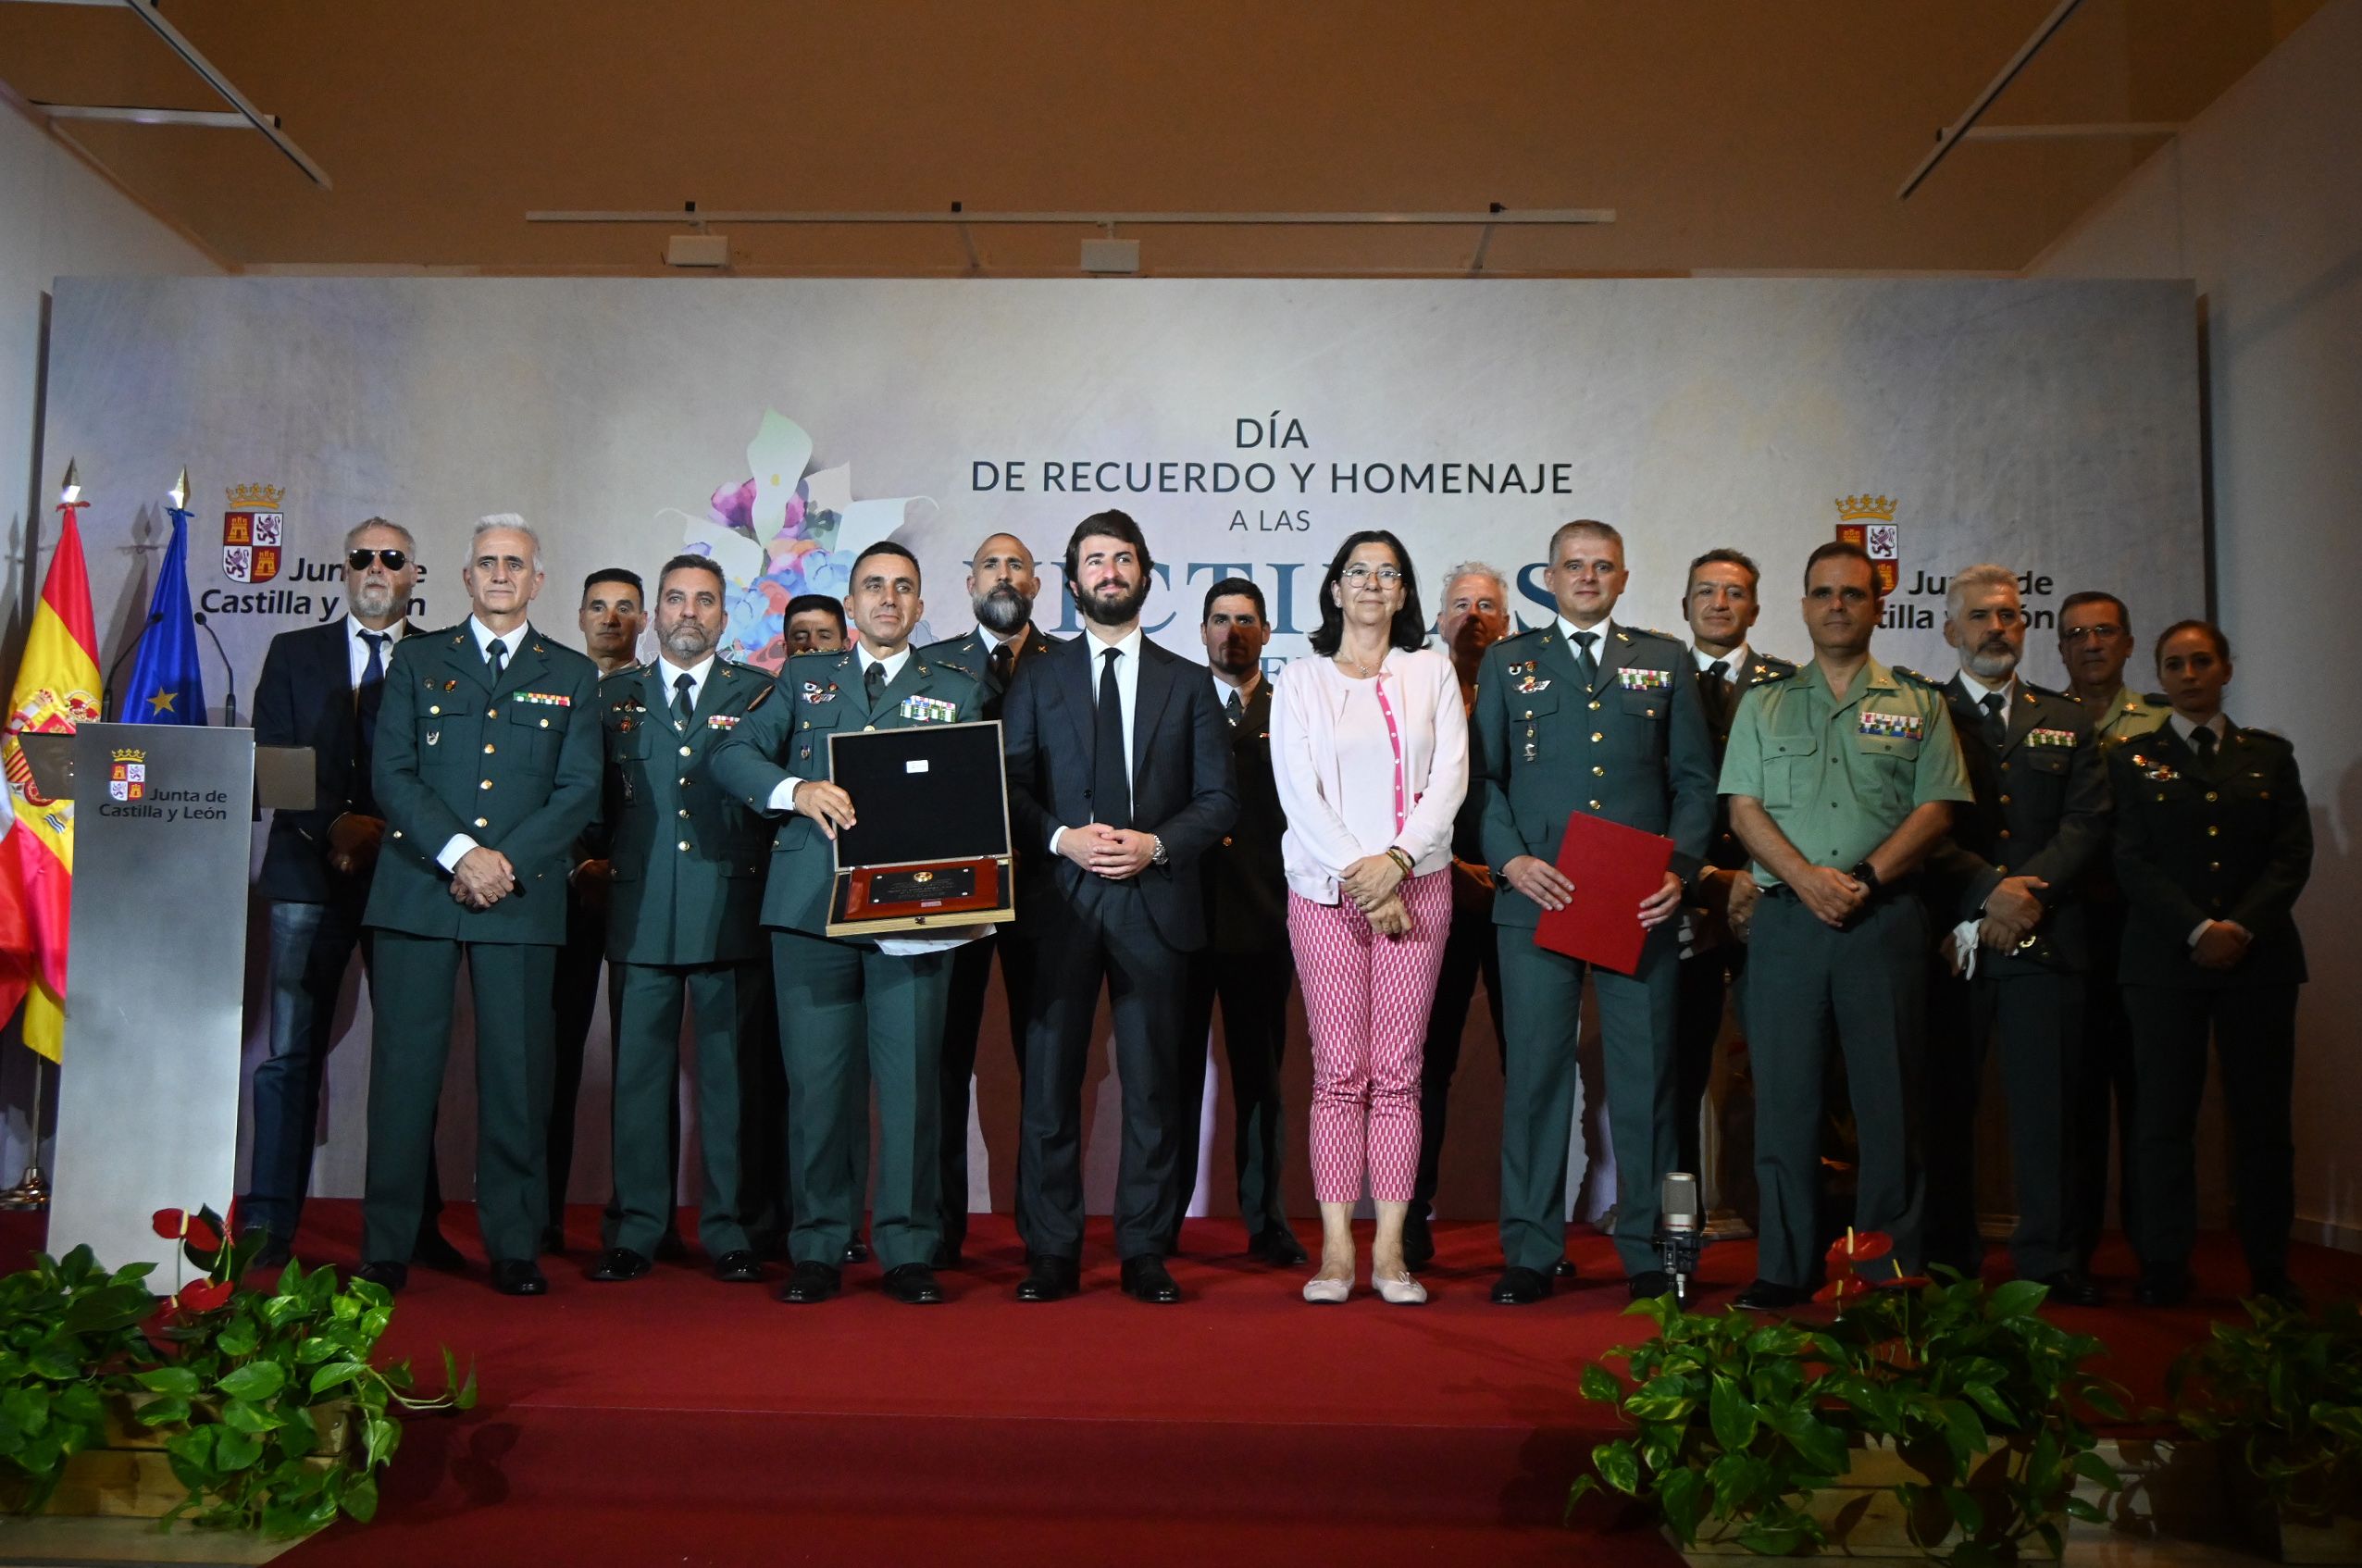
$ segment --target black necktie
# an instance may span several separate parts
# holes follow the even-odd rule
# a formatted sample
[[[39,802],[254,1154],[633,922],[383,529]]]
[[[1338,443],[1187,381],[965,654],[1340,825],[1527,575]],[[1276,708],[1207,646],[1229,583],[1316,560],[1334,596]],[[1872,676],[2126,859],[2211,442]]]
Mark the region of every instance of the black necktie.
[[[2004,697],[1998,692],[1988,692],[1981,701],[1985,716],[1982,725],[1984,740],[1997,749],[2005,743],[2007,736],[2007,721],[2004,711]]]
[[[507,647],[502,639],[495,638],[487,644],[486,654],[491,669],[491,683],[497,697],[498,686],[503,672]]]
[[[678,728],[686,728],[693,713],[692,691],[693,678],[689,672],[683,672],[678,675],[674,682],[675,694],[671,708]]]
[[[2202,770],[2211,771],[2214,763],[2218,740],[2217,734],[2211,727],[2201,727],[2192,733],[2191,741]]]
[[[1592,644],[1599,638],[1597,632],[1582,631],[1574,633],[1574,640],[1578,646],[1576,662],[1584,685],[1587,688],[1595,686],[1597,677],[1597,666],[1592,653]]]
[[[368,647],[367,661],[356,691],[356,721],[354,784],[351,791],[354,807],[362,815],[375,815],[371,776],[376,731],[384,691],[384,647],[391,640],[390,634],[363,631],[360,635]]]
[[[882,661],[872,661],[864,674],[864,688],[868,703],[874,711],[883,693],[888,681],[887,673]]]
[[[1234,688],[1228,694],[1225,708],[1225,716],[1230,725],[1235,728],[1243,721],[1244,712],[1244,705],[1238,691]]]
[[[1729,680],[1726,662],[1716,660],[1700,672],[1701,692],[1711,713],[1721,716],[1727,698]]]
[[[1128,828],[1133,819],[1120,691],[1117,682],[1116,665],[1121,650],[1105,649],[1096,712],[1093,815],[1098,823],[1113,828]]]
[[[1005,642],[997,642],[989,655],[989,666],[991,678],[996,685],[1005,690],[1013,673],[1013,656],[1011,645]]]

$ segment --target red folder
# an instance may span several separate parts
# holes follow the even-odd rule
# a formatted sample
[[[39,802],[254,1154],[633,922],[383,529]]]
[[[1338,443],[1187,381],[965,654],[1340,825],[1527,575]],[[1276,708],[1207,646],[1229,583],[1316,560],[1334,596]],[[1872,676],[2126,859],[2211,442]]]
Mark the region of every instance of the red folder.
[[[1639,903],[1660,890],[1675,846],[1671,840],[1579,811],[1571,814],[1560,848],[1556,866],[1574,886],[1570,901],[1561,910],[1542,910],[1535,937],[1535,945],[1629,976],[1637,969],[1647,933],[1638,922]]]

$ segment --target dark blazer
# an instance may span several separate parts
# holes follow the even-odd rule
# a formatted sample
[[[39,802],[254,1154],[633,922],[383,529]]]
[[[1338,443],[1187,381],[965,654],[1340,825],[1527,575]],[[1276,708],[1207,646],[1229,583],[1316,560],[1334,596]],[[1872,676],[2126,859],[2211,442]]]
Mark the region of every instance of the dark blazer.
[[[1233,824],[1239,813],[1229,733],[1203,668],[1143,638],[1136,693],[1131,781],[1134,828],[1162,840],[1168,864],[1145,869],[1137,877],[1150,919],[1166,943],[1191,952],[1204,946],[1203,892],[1198,862]],[[1013,832],[1034,852],[1021,865],[1021,911],[1028,897],[1055,898],[1069,907],[1082,902],[1088,873],[1063,855],[1041,852],[1055,828],[1091,823],[1096,719],[1092,659],[1099,641],[1088,633],[1020,663],[1002,708]]]
[[[258,886],[265,897],[277,902],[320,902],[367,894],[367,877],[348,877],[331,870],[327,861],[329,827],[367,794],[355,774],[356,717],[348,644],[348,616],[341,616],[329,624],[280,632],[269,643],[254,698],[255,739],[257,746],[311,747],[315,753],[315,803],[311,810],[274,810]],[[394,647],[419,634],[418,627],[405,623]]]
[[[1242,718],[1234,726],[1224,720],[1232,753],[1238,810],[1233,826],[1201,860],[1209,947],[1217,952],[1263,954],[1285,950],[1289,940],[1286,921],[1287,880],[1280,844],[1287,824],[1276,788],[1270,745],[1272,681],[1266,675],[1243,704]]]
[[[2105,749],[2116,808],[2115,869],[2127,906],[2119,973],[2121,983],[2182,989],[2230,989],[2300,983],[2308,977],[2293,907],[2309,875],[2314,844],[2308,809],[2290,742],[2266,731],[2234,728],[2207,766],[2169,723],[2157,731],[2109,741]],[[2252,932],[2253,943],[2240,964],[2226,972],[2202,968],[2190,958],[2188,936],[2202,919],[2231,919]]]
[[[1000,718],[1003,688],[991,673],[991,651],[998,641],[978,626],[963,636],[939,641],[918,651],[930,661],[945,660],[974,675],[986,691],[986,717]],[[1030,622],[1018,643],[1017,666],[1061,644]]]
[[[467,623],[404,639],[395,648],[378,728],[373,783],[389,828],[366,910],[365,924],[422,937],[474,942],[562,946],[566,937],[566,891],[572,848],[597,814],[603,769],[597,667],[588,657],[524,625],[509,639],[514,650],[495,687]],[[434,858],[454,835],[464,833],[509,858],[519,888],[483,912],[467,909],[450,897],[451,876]]]
[[[985,706],[983,684],[954,661],[914,649],[872,708],[867,700],[864,674],[855,650],[803,652],[787,660],[766,695],[757,698],[740,723],[715,748],[708,767],[716,787],[765,822],[775,824],[761,912],[762,925],[825,938],[834,888],[836,866],[833,843],[812,819],[797,812],[775,813],[768,803],[778,784],[789,778],[828,779],[832,773],[831,734],[982,719]],[[904,704],[920,696],[933,700],[906,714]]]
[[[2090,927],[2083,883],[2107,852],[2110,802],[2107,768],[2093,731],[2091,713],[2073,698],[2018,680],[2008,716],[2004,740],[1996,747],[1983,737],[1984,713],[1957,673],[1942,686],[1975,800],[1954,811],[1949,835],[1929,854],[1924,889],[1933,923],[1944,930],[1978,915],[1985,900],[2005,877],[2029,874],[2050,884],[2036,896],[2047,912],[2026,946],[2008,952],[1983,952],[1978,972],[2001,977],[2031,967],[2083,971],[2090,964]]]
[[[1787,678],[1797,673],[1794,663],[1750,648],[1748,666],[1727,684],[1721,703],[1706,700],[1703,681],[1698,684],[1710,738],[1715,773],[1718,779],[1737,709],[1747,690],[1759,684]],[[1728,871],[1749,867],[1752,858],[1730,827],[1728,798],[1717,795],[1713,828],[1703,860],[1709,865]]]

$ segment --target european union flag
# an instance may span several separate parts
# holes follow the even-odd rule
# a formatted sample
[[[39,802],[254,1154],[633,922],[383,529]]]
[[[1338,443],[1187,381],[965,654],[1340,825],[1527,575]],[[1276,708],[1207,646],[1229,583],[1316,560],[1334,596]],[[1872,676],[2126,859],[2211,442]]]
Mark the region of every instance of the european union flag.
[[[189,511],[172,509],[173,532],[152,598],[148,620],[118,712],[120,722],[202,725],[207,722],[193,611],[186,573]]]

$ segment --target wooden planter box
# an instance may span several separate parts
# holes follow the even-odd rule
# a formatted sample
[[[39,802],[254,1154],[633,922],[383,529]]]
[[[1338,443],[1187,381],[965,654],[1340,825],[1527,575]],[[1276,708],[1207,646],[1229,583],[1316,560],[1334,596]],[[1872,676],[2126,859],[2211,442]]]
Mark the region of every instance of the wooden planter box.
[[[2284,1563],[2344,1565],[2362,1564],[2362,1498],[2342,1498],[2319,1512],[2300,1512],[2277,1507],[2247,1468],[2236,1445],[2225,1443],[2219,1450],[2224,1490],[2248,1541],[2258,1550]]]
[[[138,1423],[135,1412],[151,1396],[107,1400],[105,1446],[69,1456],[59,1482],[41,1512],[51,1515],[144,1519],[161,1518],[189,1495],[172,1472],[163,1445],[185,1427],[146,1427]],[[311,1410],[319,1435],[312,1463],[324,1468],[353,1443],[354,1433],[349,1400],[331,1400]],[[0,1510],[19,1512],[31,1488],[19,1480],[0,1481]]]
[[[1882,1443],[1856,1446],[1847,1473],[1807,1500],[1806,1510],[1828,1534],[1830,1544],[1818,1554],[1830,1557],[1923,1560],[1928,1554],[1911,1539],[1909,1513],[1890,1488],[1901,1483],[1929,1479],[1892,1447]],[[1720,1537],[1702,1537],[1693,1545],[1672,1543],[1687,1562],[1719,1563],[1730,1558],[1757,1556],[1738,1541],[1735,1528]],[[2034,1562],[2057,1561],[2038,1536],[2022,1542],[2021,1560]],[[1927,1523],[1950,1520],[1940,1500],[1930,1497],[1921,1507],[1933,1511]],[[1996,1443],[1987,1450],[1994,1464],[2002,1462],[2007,1447]],[[1982,1489],[1972,1478],[1969,1490],[1981,1496]]]

